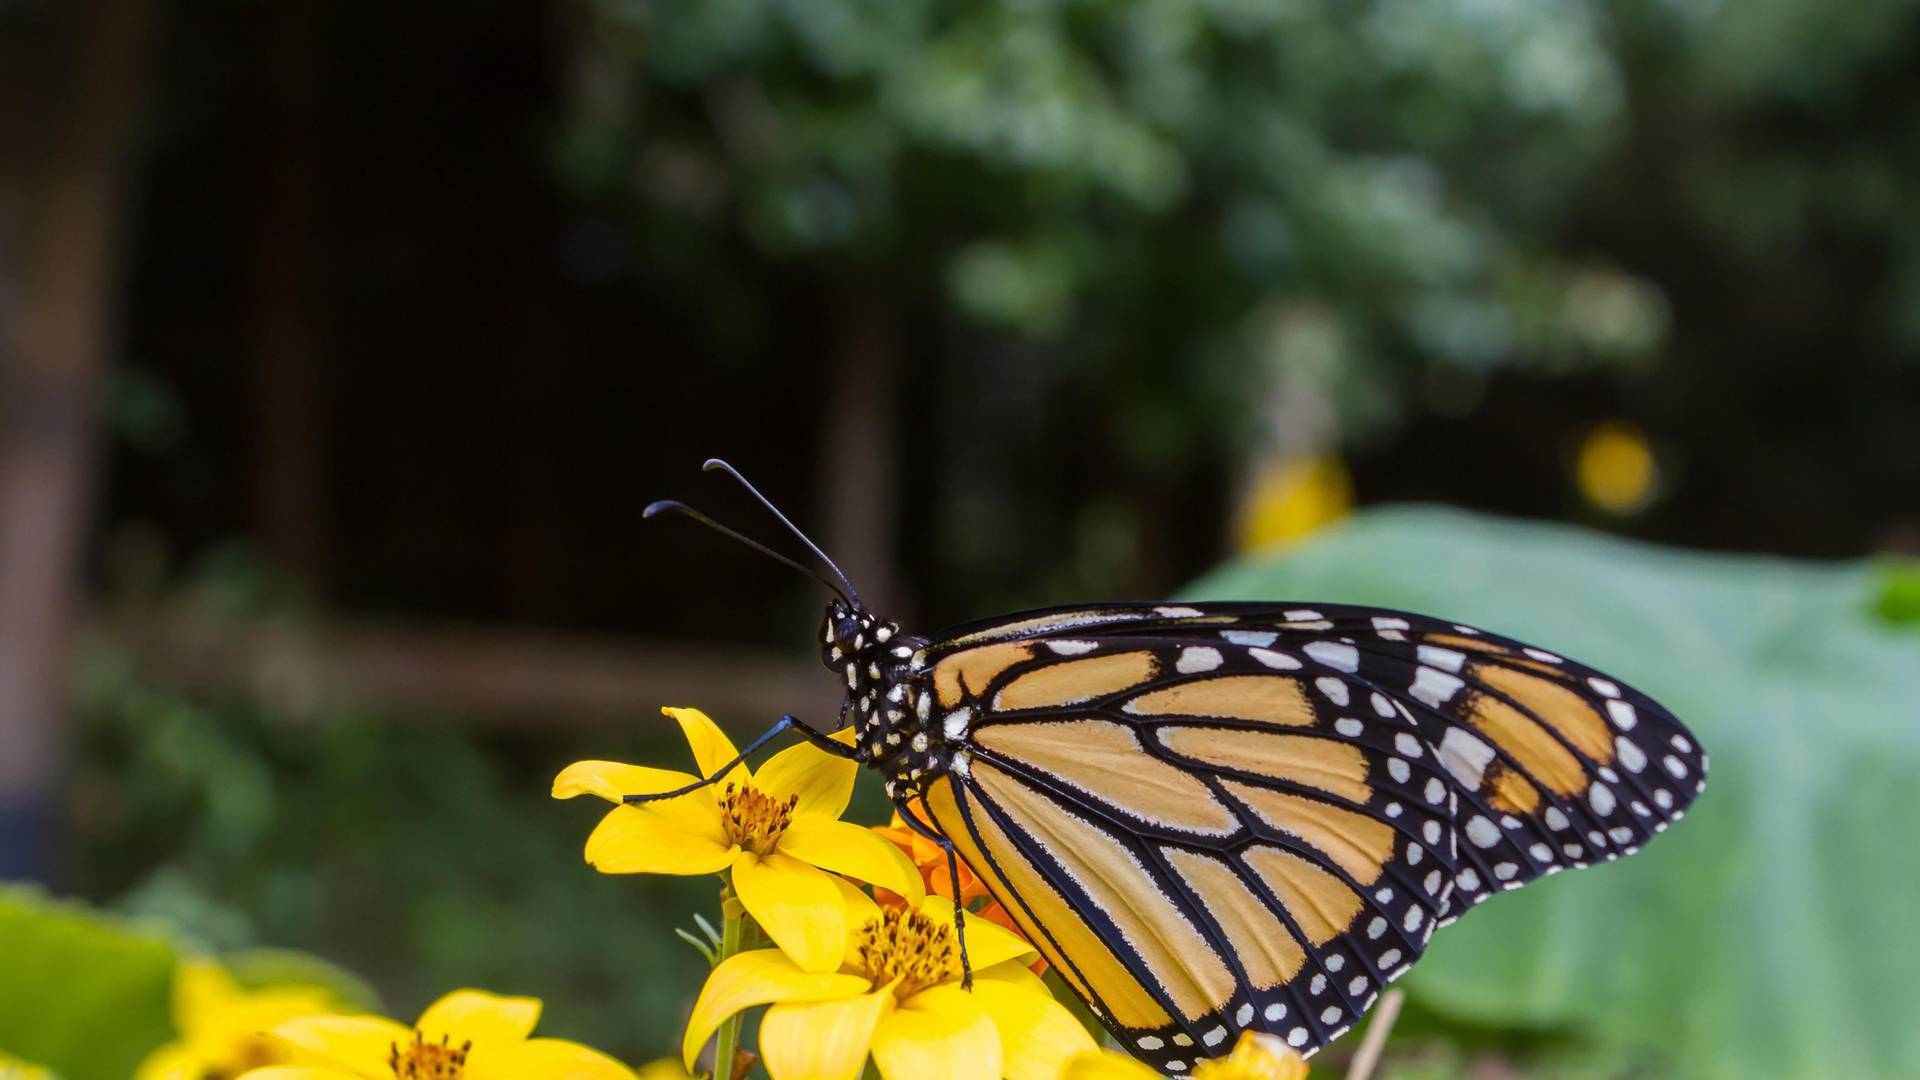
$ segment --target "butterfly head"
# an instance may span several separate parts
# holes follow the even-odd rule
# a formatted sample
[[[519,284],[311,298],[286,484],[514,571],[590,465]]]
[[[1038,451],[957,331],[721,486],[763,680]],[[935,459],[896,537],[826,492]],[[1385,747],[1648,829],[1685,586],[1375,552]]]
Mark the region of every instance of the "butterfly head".
[[[821,632],[821,653],[823,665],[845,680],[850,698],[858,697],[902,661],[911,656],[913,650],[901,641],[899,624],[875,616],[863,608],[835,599],[827,605]]]

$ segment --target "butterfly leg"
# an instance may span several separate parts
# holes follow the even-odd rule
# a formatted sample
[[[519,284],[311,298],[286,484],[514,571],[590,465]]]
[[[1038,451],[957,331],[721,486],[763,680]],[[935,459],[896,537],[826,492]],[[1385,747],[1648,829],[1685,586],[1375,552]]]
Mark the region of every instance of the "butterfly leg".
[[[674,798],[716,783],[770,741],[786,731],[795,730],[810,743],[837,756],[853,757],[852,749],[827,737],[822,733],[789,714],[783,716],[766,731],[754,739],[730,761],[716,770],[713,774],[677,789],[657,793],[624,795],[623,802],[630,804],[644,803]]]
[[[956,938],[960,953],[963,977],[962,988],[970,991],[972,983],[972,969],[966,946],[965,929],[966,910],[962,898],[962,888],[958,872],[958,858],[952,841],[920,820],[907,805],[900,804],[901,819],[910,829],[933,842],[944,852],[949,872],[954,908]]]

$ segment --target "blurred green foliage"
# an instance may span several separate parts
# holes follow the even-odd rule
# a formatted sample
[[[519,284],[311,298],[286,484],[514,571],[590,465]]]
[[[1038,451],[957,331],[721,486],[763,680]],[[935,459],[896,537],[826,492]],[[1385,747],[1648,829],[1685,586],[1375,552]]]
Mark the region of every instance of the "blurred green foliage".
[[[1920,952],[1920,911],[1910,895],[1920,876],[1920,850],[1905,835],[1920,813],[1913,777],[1920,768],[1920,644],[1875,618],[1876,576],[1867,564],[1823,565],[1663,551],[1568,529],[1431,510],[1369,512],[1288,559],[1237,563],[1201,581],[1190,596],[1355,602],[1443,615],[1545,645],[1627,680],[1675,710],[1712,754],[1713,778],[1688,817],[1634,858],[1593,871],[1558,875],[1489,902],[1440,935],[1405,984],[1425,1007],[1483,1029],[1568,1032],[1625,1061],[1665,1062],[1672,1075],[1693,1078],[1905,1077],[1920,1074],[1920,1002],[1908,961]]]
[[[1554,232],[1583,178],[1621,134],[1625,89],[1607,12],[1584,1],[1444,5],[1403,2],[1050,2],[597,0],[560,154],[563,171],[586,197],[625,211],[647,270],[725,323],[756,307],[754,265],[796,263],[881,310],[939,311],[1019,354],[1070,340],[1043,379],[1071,380],[1137,436],[1125,446],[1148,461],[1183,458],[1220,435],[1244,435],[1264,397],[1291,387],[1335,399],[1346,421],[1363,427],[1393,415],[1430,363],[1475,374],[1518,363],[1557,371],[1632,362],[1660,344],[1668,317],[1660,291],[1602,257],[1569,252]]]
[[[574,756],[660,761],[685,753],[676,736],[649,719],[572,749],[550,736],[477,738],[427,718],[379,718],[344,709],[290,714],[259,702],[184,693],[137,678],[116,651],[96,647],[82,663],[78,694],[86,733],[70,794],[75,852],[71,883],[86,895],[110,898],[117,909],[163,922],[195,948],[226,953],[264,944],[311,951],[372,980],[395,1015],[412,1015],[444,991],[466,986],[544,998],[543,1031],[588,1042],[630,1059],[647,1060],[670,1049],[705,963],[669,930],[714,897],[712,881],[602,877],[585,866],[580,850],[600,808],[553,802],[547,794],[552,775]],[[300,962],[256,954],[243,969],[298,974]],[[351,985],[323,979],[354,1001],[368,998]]]
[[[176,952],[165,939],[93,913],[78,903],[52,901],[27,888],[0,888],[0,1052],[58,1071],[69,1080],[126,1080],[146,1053],[168,1038],[172,1030],[168,1001]]]

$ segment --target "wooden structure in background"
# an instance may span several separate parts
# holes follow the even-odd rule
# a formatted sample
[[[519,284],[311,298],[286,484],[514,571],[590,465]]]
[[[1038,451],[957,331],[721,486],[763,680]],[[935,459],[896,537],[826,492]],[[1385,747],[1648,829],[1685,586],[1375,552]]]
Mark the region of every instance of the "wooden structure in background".
[[[33,7],[8,17],[10,33],[0,61],[0,877],[46,877],[65,685],[64,660],[91,497],[98,397],[115,325],[124,186],[140,109],[156,7],[143,0],[99,0]]]
[[[140,612],[104,614],[90,621],[89,634],[127,651],[143,674],[195,692],[243,694],[294,717],[340,706],[367,708],[398,719],[435,718],[479,726],[557,729],[656,722],[661,705],[698,706],[738,731],[791,712],[819,725],[831,726],[842,695],[835,680],[817,663],[767,653],[435,625],[353,621],[327,622],[214,619],[181,606]]]

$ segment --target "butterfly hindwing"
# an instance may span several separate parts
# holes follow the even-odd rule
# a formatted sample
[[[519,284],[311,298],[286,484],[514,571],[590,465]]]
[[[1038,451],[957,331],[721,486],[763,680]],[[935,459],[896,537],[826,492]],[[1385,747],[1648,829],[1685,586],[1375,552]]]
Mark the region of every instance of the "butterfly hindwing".
[[[950,772],[930,782],[914,809],[952,840],[1047,958],[1131,1051],[1176,1074],[1224,1050],[1241,1029],[1267,1030],[1307,1053],[1340,1035],[1421,952],[1435,927],[1470,902],[1560,868],[1629,852],[1682,811],[1706,763],[1671,716],[1643,696],[1574,663],[1474,629],[1400,613],[1344,606],[1234,605],[1123,605],[1035,612],[960,629],[930,645],[920,663],[940,731],[963,745]]]

